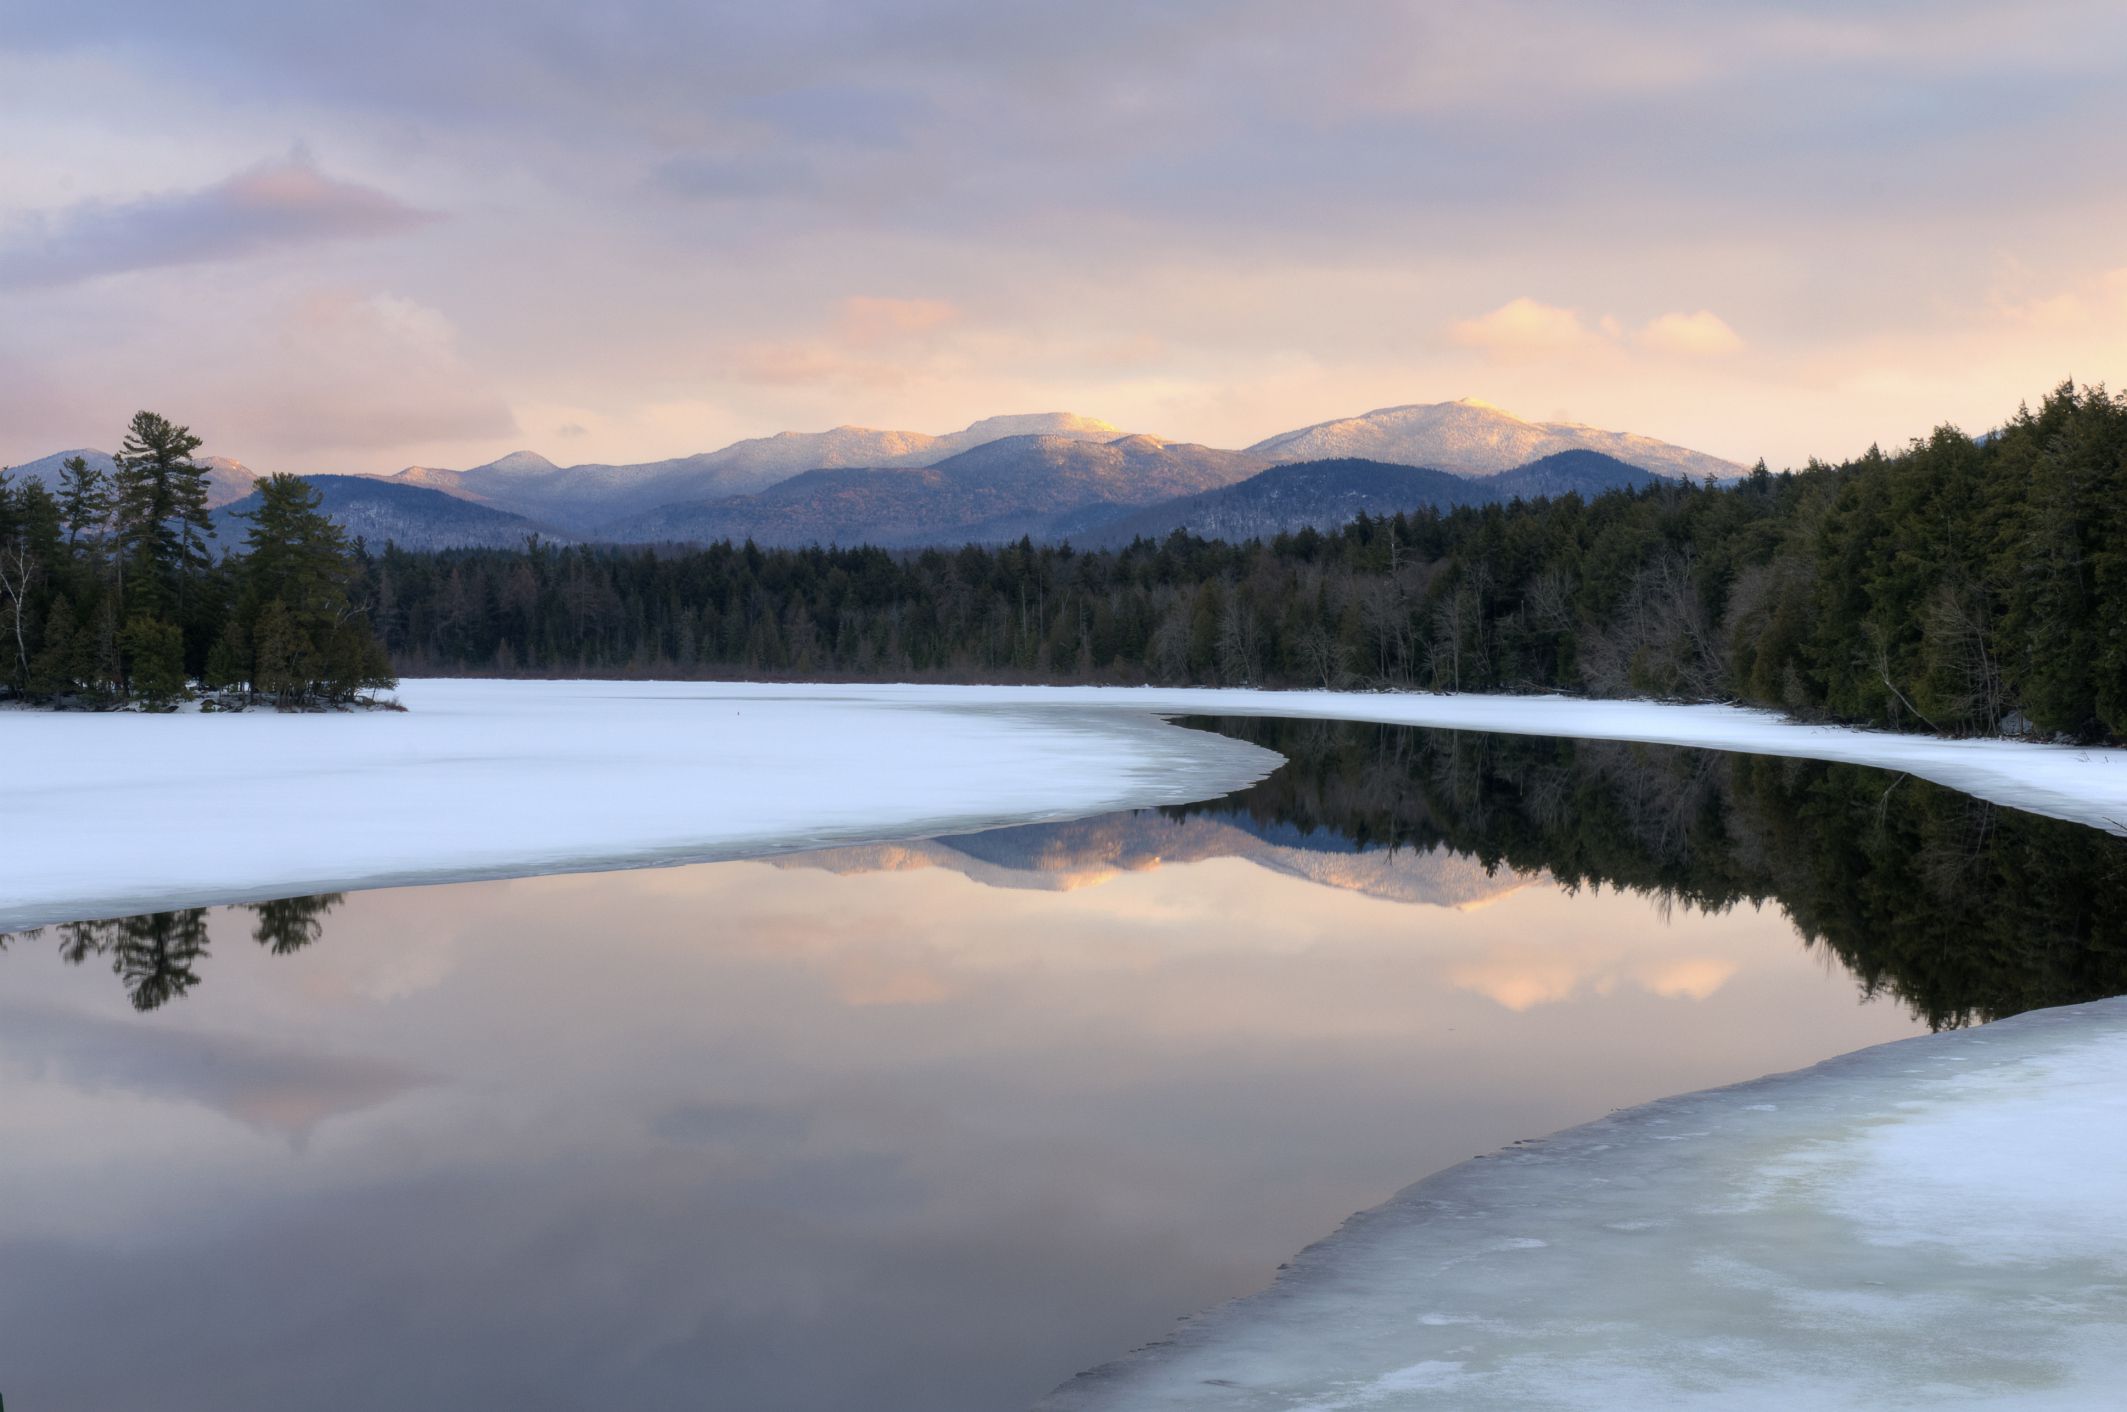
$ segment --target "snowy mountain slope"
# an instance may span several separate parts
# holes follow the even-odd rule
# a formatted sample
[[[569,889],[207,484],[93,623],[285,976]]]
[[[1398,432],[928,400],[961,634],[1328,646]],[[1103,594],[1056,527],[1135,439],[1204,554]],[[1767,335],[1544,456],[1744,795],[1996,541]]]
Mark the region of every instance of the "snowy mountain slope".
[[[349,535],[364,540],[371,549],[380,550],[387,544],[418,551],[460,547],[518,548],[534,533],[548,539],[562,538],[534,521],[493,507],[422,486],[371,477],[338,475],[317,475],[304,478],[320,492],[322,510]],[[225,545],[241,545],[247,528],[240,518],[257,508],[255,494],[221,508],[216,514],[217,534]]]
[[[218,456],[198,457],[198,463],[208,467],[208,508],[216,509],[249,495],[261,474],[235,460]],[[86,447],[59,452],[7,469],[12,477],[38,480],[56,493],[59,488],[64,461],[78,455],[108,476],[113,470],[112,454]]]
[[[1592,450],[1661,475],[1726,478],[1745,474],[1745,466],[1644,436],[1566,423],[1531,423],[1475,398],[1452,402],[1389,407],[1272,436],[1247,449],[1279,462],[1356,458],[1430,467],[1463,475],[1479,476],[1500,473],[1567,450]]]
[[[606,526],[600,536],[622,542],[702,542],[751,539],[763,545],[868,544],[893,547],[1054,538],[1062,526],[1240,480],[1262,467],[1258,457],[1136,435],[1095,442],[1048,435],[1002,437],[927,467],[826,469],[804,472],[755,495],[701,503],[671,505]]]
[[[943,435],[845,426],[818,433],[789,432],[737,442],[715,451],[654,462],[621,465],[592,463],[562,467],[531,451],[519,451],[466,471],[411,466],[391,479],[435,489],[549,523],[578,534],[670,504],[707,501],[759,492],[796,474],[821,469],[925,466],[1001,438],[1039,436],[1065,440],[1111,440],[1121,433],[1106,423],[1066,412],[987,417],[958,432]]]
[[[1378,517],[1578,493],[1587,498],[1611,489],[1644,487],[1663,478],[1595,451],[1568,451],[1494,476],[1462,476],[1427,468],[1356,459],[1292,463],[1275,466],[1234,485],[1171,500],[1093,524],[1069,535],[1073,542],[1089,548],[1123,546],[1140,537],[1156,541],[1179,529],[1203,538],[1233,541],[1271,537],[1309,527],[1322,531],[1336,530],[1363,513]]]
[[[1206,539],[1242,540],[1269,537],[1310,526],[1324,531],[1340,527],[1363,513],[1384,517],[1425,508],[1445,509],[1487,503],[1493,498],[1482,482],[1426,468],[1355,459],[1342,459],[1276,466],[1233,485],[1169,500],[1112,520],[1073,538],[1088,547],[1126,545],[1136,538],[1158,540],[1179,529]]]

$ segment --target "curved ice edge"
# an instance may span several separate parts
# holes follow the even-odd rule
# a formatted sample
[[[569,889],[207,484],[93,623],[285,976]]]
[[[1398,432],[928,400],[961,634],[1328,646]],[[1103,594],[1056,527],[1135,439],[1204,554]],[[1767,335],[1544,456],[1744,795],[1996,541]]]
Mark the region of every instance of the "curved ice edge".
[[[1730,705],[1577,698],[1558,695],[1501,695],[1416,692],[1275,691],[1239,688],[1073,687],[945,688],[905,685],[866,688],[875,698],[932,699],[940,692],[980,692],[989,703],[1044,702],[1131,708],[1170,714],[1258,716],[1366,722],[1469,731],[1623,741],[1855,764],[1908,773],[1994,803],[2127,836],[2127,748],[2077,746],[2009,739],[1960,739],[1793,720],[1770,710]]]
[[[1234,738],[1178,726],[1159,712],[1054,703],[884,700],[848,691],[807,692],[792,699],[811,706],[855,707],[874,719],[832,715],[843,757],[803,781],[775,780],[805,796],[781,823],[763,827],[742,809],[695,804],[648,826],[525,830],[522,797],[497,799],[492,792],[571,789],[590,804],[598,793],[670,792],[675,768],[662,759],[626,760],[605,746],[574,754],[556,744],[553,723],[531,712],[533,731],[498,747],[488,731],[527,723],[483,715],[490,694],[542,693],[541,711],[557,698],[639,696],[663,705],[703,695],[700,683],[522,683],[407,681],[418,712],[376,719],[381,738],[337,740],[345,755],[229,762],[233,779],[186,770],[85,792],[54,749],[49,766],[0,777],[0,808],[41,822],[0,860],[0,933],[83,919],[335,892],[723,862],[1069,820],[1219,797],[1258,782],[1284,762],[1278,753]],[[329,740],[343,717],[191,716],[135,717],[157,734],[168,724],[213,734],[224,748],[242,749],[262,726]],[[290,800],[290,820],[260,820],[288,796],[315,790],[372,809],[362,825],[303,839],[300,807]],[[927,757],[999,772],[981,791],[926,795],[920,771]],[[140,814],[176,810],[178,830],[113,845],[109,833],[113,800]],[[714,753],[680,762],[709,783],[758,790],[764,781]],[[183,816],[201,792],[251,798],[223,816]],[[101,718],[38,713],[40,720],[69,733],[93,729]],[[409,805],[404,797],[415,773],[436,797]],[[713,702],[759,700],[710,685]],[[181,868],[165,855],[165,845],[194,850]],[[419,737],[443,725],[443,754]],[[831,793],[832,808],[809,802]]]
[[[1623,1408],[1970,1406],[2107,1407],[2127,1380],[2127,996],[1864,1049],[1798,1071],[1654,1102],[1449,1168],[1416,1183],[1302,1252],[1268,1289],[1209,1311],[1168,1339],[1078,1377],[1039,1405],[1046,1412],[1098,1409]]]

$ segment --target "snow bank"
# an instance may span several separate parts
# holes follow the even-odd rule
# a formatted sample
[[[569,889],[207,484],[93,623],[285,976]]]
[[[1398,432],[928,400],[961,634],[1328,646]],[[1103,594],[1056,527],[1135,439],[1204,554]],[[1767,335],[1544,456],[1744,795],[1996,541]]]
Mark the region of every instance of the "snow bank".
[[[1740,708],[1544,698],[1230,690],[548,682],[414,681],[401,688],[409,713],[110,716],[21,711],[0,712],[0,806],[12,827],[0,861],[0,927],[299,892],[683,862],[922,837],[1214,797],[1262,777],[1277,757],[1248,745],[1160,724],[1156,714],[1285,716],[1659,743],[1842,761],[1903,770],[2005,805],[2127,833],[2127,751],[1928,738],[1796,724]]]
[[[1042,1406],[1052,1412],[1266,1409],[1872,1409],[1904,1406],[2057,1409],[2117,1406],[2127,1379],[2127,997],[1864,1050],[1802,1072],[1654,1103],[1424,1179],[1301,1255],[1271,1289],[1193,1321],[1175,1338],[1069,1383]]]
[[[0,857],[0,931],[54,921],[318,891],[685,862],[960,832],[1218,796],[1263,777],[1279,757],[1246,743],[1177,728],[1136,710],[1034,709],[985,701],[980,693],[936,693],[930,701],[829,690],[786,691],[660,683],[416,681],[401,688],[408,713],[99,715],[24,711],[0,714],[0,816],[9,821]]]
[[[1961,740],[1793,722],[1771,712],[1728,706],[1521,696],[1134,688],[946,688],[980,692],[994,702],[1100,705],[1154,712],[1349,720],[1449,729],[1641,742],[1858,764],[1905,772],[2010,807],[2127,834],[2127,749],[2071,747],[2009,740]],[[881,688],[917,699],[936,698],[938,687]]]

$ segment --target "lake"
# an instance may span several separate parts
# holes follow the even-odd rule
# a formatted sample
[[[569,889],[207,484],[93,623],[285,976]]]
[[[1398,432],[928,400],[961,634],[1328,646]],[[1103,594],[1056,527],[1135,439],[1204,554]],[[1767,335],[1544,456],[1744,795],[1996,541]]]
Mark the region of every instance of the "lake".
[[[1023,1408],[1072,1374],[1155,1338],[1205,1306],[1261,1288],[1289,1255],[1428,1171],[1663,1095],[1746,1079],[1914,1033],[2127,990],[2127,843],[1866,768],[1658,748],[1321,723],[1199,722],[1280,749],[1292,763],[1247,793],[1194,806],[757,861],[388,891],[103,921],[9,937],[0,965],[0,1391],[22,1409],[921,1409]]]

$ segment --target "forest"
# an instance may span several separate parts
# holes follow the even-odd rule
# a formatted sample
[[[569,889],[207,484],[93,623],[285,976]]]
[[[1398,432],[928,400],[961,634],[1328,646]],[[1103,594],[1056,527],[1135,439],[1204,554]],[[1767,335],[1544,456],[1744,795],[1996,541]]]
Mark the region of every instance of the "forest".
[[[66,461],[56,495],[38,480],[0,478],[0,697],[88,709],[168,709],[199,688],[218,709],[267,702],[285,709],[347,703],[361,692],[394,684],[390,663],[358,596],[366,567],[336,525],[320,511],[317,490],[293,475],[269,476],[258,484],[260,501],[241,546],[220,546],[207,507],[206,468],[193,459],[201,438],[157,413],[136,414],[109,475],[76,456]]]
[[[2014,733],[2092,741],[2127,738],[2127,397],[2067,383],[1981,439],[1947,426],[1901,450],[1774,474],[1763,467],[1723,488],[1674,481],[1648,489],[1460,508],[1232,545],[1177,535],[1098,553],[1031,544],[894,552],[859,547],[769,551],[748,545],[631,550],[529,543],[520,550],[358,553],[356,586],[399,671],[411,675],[577,675],[1131,683],[1570,693],[1752,703],[1812,718],[1954,734]]]

